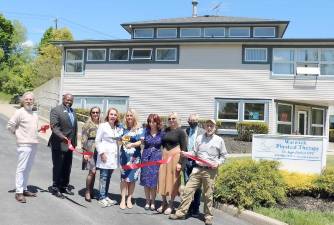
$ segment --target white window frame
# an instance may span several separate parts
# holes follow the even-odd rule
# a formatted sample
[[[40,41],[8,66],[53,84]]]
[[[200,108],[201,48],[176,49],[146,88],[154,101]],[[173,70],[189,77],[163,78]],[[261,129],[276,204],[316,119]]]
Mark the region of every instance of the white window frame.
[[[296,71],[296,53],[295,48],[273,48],[272,53],[272,75],[275,76],[284,76],[291,77],[295,75]],[[293,50],[293,54],[294,54],[293,60],[287,60],[279,61],[275,62],[274,59],[274,55],[275,49],[292,50]],[[274,71],[274,65],[275,63],[280,64],[292,64],[294,68],[294,73],[292,74],[275,74]]]
[[[292,130],[293,118],[294,109],[292,104],[284,103],[277,103],[276,116],[276,132],[279,133],[278,130],[278,126],[279,124],[284,125],[290,125],[290,134],[292,134]],[[291,120],[290,122],[280,121],[279,122],[278,106],[280,105],[286,105],[291,107]]]
[[[175,28],[157,28],[157,38],[176,38],[177,36],[177,29]],[[171,36],[159,36],[159,30],[174,30],[175,31],[175,35]]]
[[[93,61],[98,61],[103,62],[101,61],[106,61],[106,49],[104,48],[90,48],[88,49],[87,50],[87,61],[90,62],[90,61],[95,62]],[[89,51],[91,51],[92,50],[103,50],[104,52],[104,59],[100,60],[95,60],[89,59]]]
[[[274,27],[254,27],[253,30],[253,37],[276,37],[276,28]],[[274,30],[274,34],[272,35],[267,36],[263,35],[256,35],[256,29],[260,29],[261,28],[272,28]]]
[[[134,39],[135,38],[137,38],[140,39],[138,38],[143,39],[152,39],[154,36],[154,29],[152,28],[135,28],[133,32]],[[145,37],[141,36],[143,37],[138,37],[136,34],[136,30],[148,30],[152,31],[152,33],[151,31],[152,35],[148,37]]]
[[[267,117],[266,106],[267,108],[266,104],[267,106],[266,102],[258,102],[247,101],[243,102],[243,121],[250,122],[265,122]],[[245,105],[247,104],[263,104],[264,106],[264,113],[263,111],[264,115],[263,113],[264,117],[263,120],[246,120],[245,117]]]
[[[240,38],[250,37],[250,27],[229,27],[228,32],[229,37],[233,37]],[[231,30],[236,29],[236,28],[243,29],[248,29],[248,35],[246,36],[232,36],[231,34]]]
[[[152,53],[153,49],[151,48],[133,48],[131,54],[131,60],[152,60]],[[133,58],[133,54],[135,50],[150,50],[150,57],[144,58]]]
[[[222,123],[227,122],[232,122],[237,124],[240,120],[240,100],[236,100],[220,99],[216,99],[216,109],[217,121],[221,121]],[[221,102],[226,103],[237,103],[238,105],[238,118],[236,119],[220,119],[219,116],[219,106]],[[233,133],[237,131],[237,129],[226,129],[223,128],[219,129],[225,132],[233,132]]]
[[[163,48],[156,48],[155,51],[155,61],[167,61],[172,62],[170,61],[174,62],[177,61],[177,48],[171,48],[165,47]],[[158,60],[157,56],[158,58],[158,50],[169,50],[171,49],[175,50],[174,58],[176,59],[172,60],[160,60],[162,59]]]
[[[321,108],[313,107],[311,109],[312,114],[313,114],[313,110],[315,109],[316,110],[320,110],[322,111],[323,119],[323,124],[314,124],[312,119],[313,117],[313,115],[312,115],[311,120],[312,121],[311,126],[311,133],[312,131],[312,127],[321,127],[323,131],[322,132],[324,135],[324,126],[325,120],[326,119],[325,116],[324,112],[325,114],[325,109]]]
[[[244,61],[247,62],[267,62],[268,60],[268,49],[266,48],[249,48],[247,46],[244,50]],[[246,58],[247,54],[246,53],[247,50],[265,50],[265,60],[251,60]]]
[[[205,27],[204,30],[204,37],[218,38],[225,37],[226,35],[226,28],[224,27]],[[222,36],[216,35],[218,36],[214,35],[213,37],[209,35],[206,35],[206,30],[208,29],[222,29],[224,31],[224,35]]]
[[[84,49],[66,49],[66,53],[65,68],[64,74],[69,75],[83,75],[84,73],[84,57],[85,59],[84,55],[85,51]],[[81,62],[82,64],[82,72],[67,72],[67,63],[78,63],[76,62]],[[82,60],[69,60],[67,59],[67,55],[68,51],[81,51],[82,53]]]
[[[180,28],[180,37],[183,38],[194,38],[201,37],[202,35],[202,33],[201,28],[196,28],[197,27],[193,28]],[[199,35],[191,36],[186,36],[182,35],[182,31],[183,31],[185,30],[199,30]]]
[[[130,55],[129,50],[130,52],[129,48],[110,48],[109,50],[109,61],[116,62],[114,61],[118,62],[117,61],[119,62],[122,61],[120,62],[129,61],[129,53]],[[115,60],[110,58],[111,54],[110,53],[112,50],[127,50],[128,54],[127,55],[127,59],[125,60]]]

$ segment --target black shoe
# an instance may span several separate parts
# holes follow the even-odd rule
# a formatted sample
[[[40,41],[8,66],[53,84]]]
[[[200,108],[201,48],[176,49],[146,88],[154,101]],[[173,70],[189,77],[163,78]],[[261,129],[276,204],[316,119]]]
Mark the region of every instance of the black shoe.
[[[74,195],[74,191],[73,193],[69,188],[63,188],[59,190],[61,191],[59,192],[70,195]]]
[[[52,195],[56,196],[58,198],[63,199],[66,197],[58,190],[53,190]]]

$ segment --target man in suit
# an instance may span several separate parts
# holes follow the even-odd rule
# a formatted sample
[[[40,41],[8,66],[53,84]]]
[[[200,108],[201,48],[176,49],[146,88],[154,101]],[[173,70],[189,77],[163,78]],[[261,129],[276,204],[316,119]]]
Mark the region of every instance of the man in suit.
[[[199,127],[198,124],[198,119],[199,119],[197,114],[190,114],[188,118],[188,122],[189,126],[186,130],[188,137],[187,151],[192,151],[194,147],[195,141],[198,136],[204,134],[205,130],[204,129]],[[199,212],[201,193],[201,188],[197,189],[194,196],[194,200],[192,202],[190,208],[189,206],[188,214],[191,216],[195,217],[199,217]],[[183,173],[184,175],[184,183],[186,184],[188,181],[191,173],[196,164],[194,160],[188,159],[186,162],[186,167],[185,165]]]
[[[74,194],[69,187],[70,173],[72,164],[73,152],[69,150],[68,143],[71,142],[74,147],[77,145],[77,119],[74,111],[71,107],[73,103],[73,96],[70,94],[64,94],[62,104],[59,105],[51,109],[50,116],[50,123],[52,132],[51,136],[49,140],[49,146],[51,146],[52,153],[53,171],[53,177],[52,194],[59,198],[64,198],[63,193],[67,194],[72,195]]]

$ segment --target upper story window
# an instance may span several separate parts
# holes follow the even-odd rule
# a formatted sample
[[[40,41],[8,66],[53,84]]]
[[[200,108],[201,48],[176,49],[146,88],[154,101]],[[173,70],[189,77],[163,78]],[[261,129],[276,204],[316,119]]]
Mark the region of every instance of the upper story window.
[[[154,36],[154,29],[152,28],[144,28],[142,29],[134,29],[134,38],[153,38]]]
[[[294,74],[295,69],[294,66],[294,51],[293,49],[283,48],[274,48],[273,51],[273,74]]]
[[[334,50],[333,48],[331,49],[321,49],[321,58],[320,71],[321,75],[334,75]]]
[[[177,59],[177,52],[176,48],[156,48],[156,61],[176,61]]]
[[[248,27],[230,27],[229,30],[229,37],[250,37],[250,28]]]
[[[110,48],[109,57],[109,61],[128,61],[129,59],[129,49],[127,48],[112,48],[111,50]]]
[[[175,28],[158,28],[157,31],[157,38],[176,38],[177,36],[177,29]]]
[[[254,32],[253,36],[256,37],[275,37],[276,35],[276,31],[275,27],[254,27]]]
[[[181,28],[180,31],[180,36],[184,38],[189,37],[201,37],[201,28]]]
[[[267,48],[245,48],[244,57],[244,61],[247,62],[267,62]]]
[[[88,49],[87,52],[87,61],[105,61],[106,59],[106,49]]]
[[[133,49],[132,50],[132,54],[131,59],[134,60],[141,60],[139,59],[151,60],[152,54],[152,49],[150,48],[135,48]]]
[[[83,73],[84,63],[84,50],[82,49],[67,49],[66,52],[65,73],[78,73],[82,74]]]
[[[225,28],[223,27],[211,27],[209,28],[204,28],[204,36],[207,37],[225,37]]]

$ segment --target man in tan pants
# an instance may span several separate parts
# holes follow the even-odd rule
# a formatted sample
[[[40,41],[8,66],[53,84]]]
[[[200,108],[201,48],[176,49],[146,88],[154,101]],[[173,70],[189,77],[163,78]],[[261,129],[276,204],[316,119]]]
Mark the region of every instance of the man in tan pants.
[[[193,151],[190,151],[191,154],[206,161],[210,163],[210,165],[196,161],[197,165],[193,169],[189,179],[186,185],[183,193],[181,197],[182,201],[179,207],[174,214],[170,215],[169,219],[175,220],[180,219],[185,219],[189,208],[194,196],[195,191],[203,185],[204,203],[205,225],[211,225],[213,221],[213,194],[214,180],[217,174],[219,165],[221,165],[224,161],[227,153],[223,139],[215,134],[216,128],[216,122],[212,119],[206,121],[205,126],[205,133],[197,137]]]

